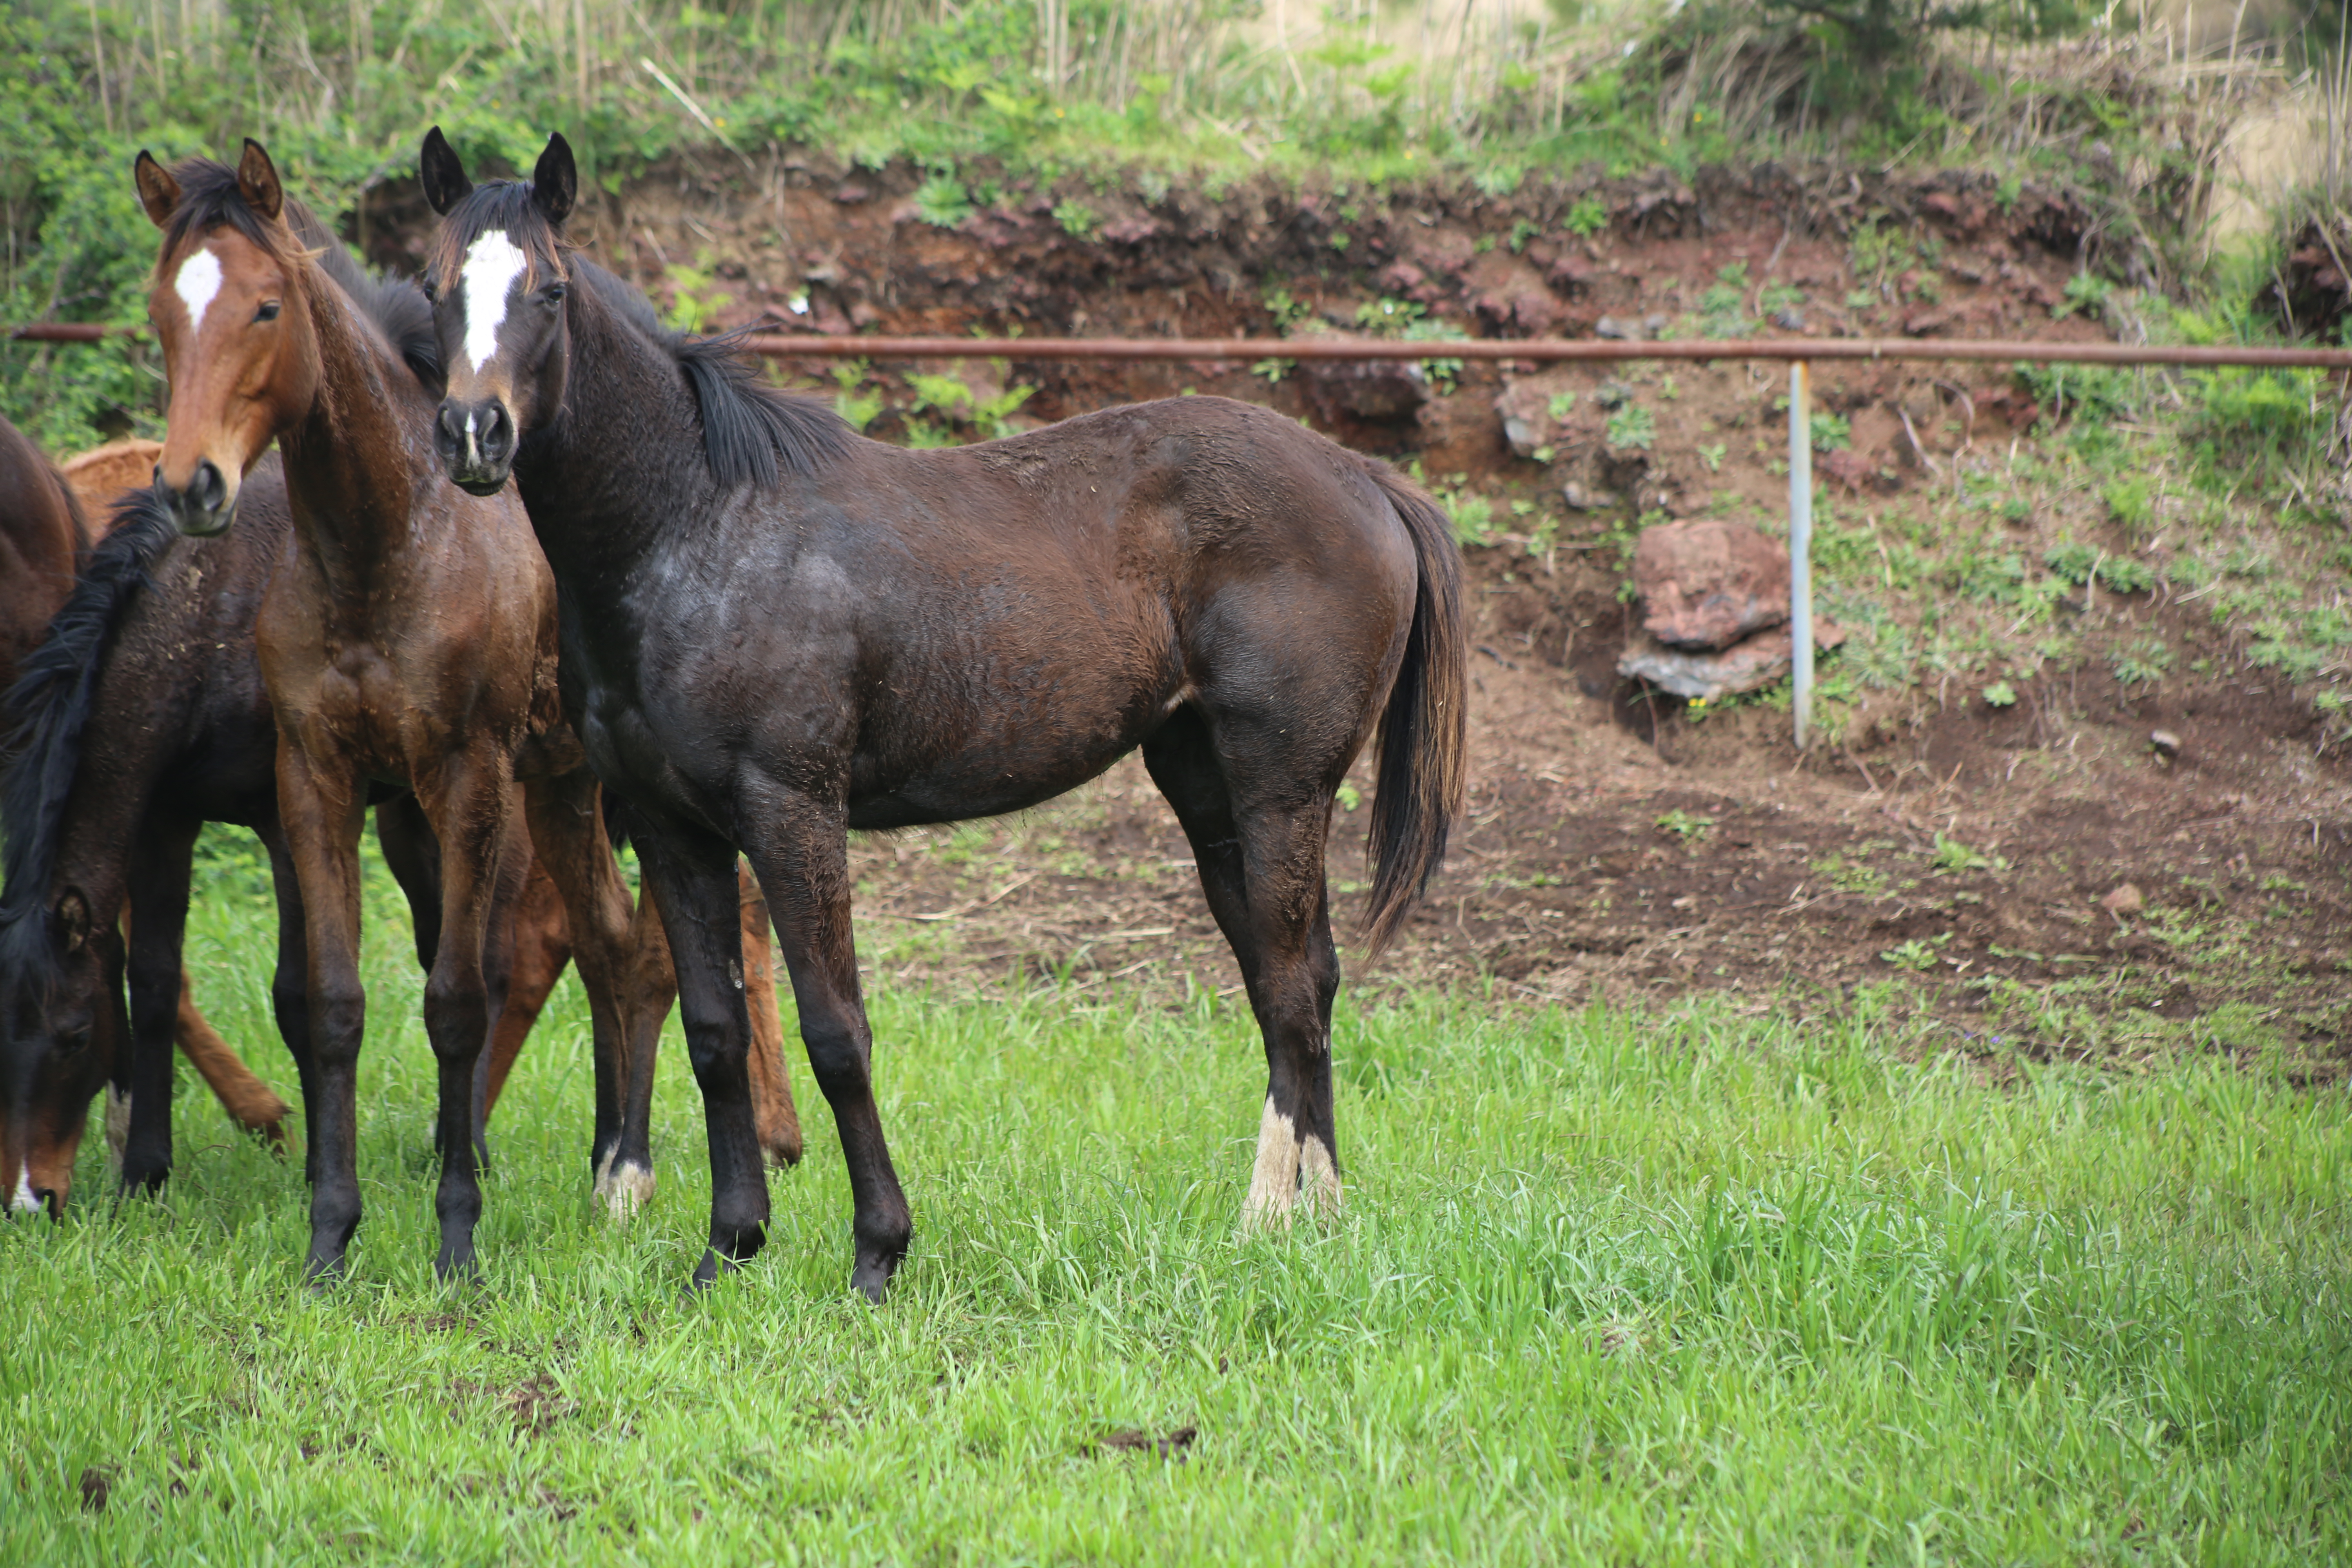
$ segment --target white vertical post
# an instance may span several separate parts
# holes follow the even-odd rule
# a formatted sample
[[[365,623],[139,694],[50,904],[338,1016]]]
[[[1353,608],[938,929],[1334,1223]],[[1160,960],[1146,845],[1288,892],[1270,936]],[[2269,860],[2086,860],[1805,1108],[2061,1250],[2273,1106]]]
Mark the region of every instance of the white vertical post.
[[[1814,650],[1810,564],[1812,489],[1811,456],[1808,363],[1801,360],[1791,362],[1790,402],[1790,627],[1792,642],[1792,704],[1796,747],[1801,752],[1807,746],[1814,669]]]

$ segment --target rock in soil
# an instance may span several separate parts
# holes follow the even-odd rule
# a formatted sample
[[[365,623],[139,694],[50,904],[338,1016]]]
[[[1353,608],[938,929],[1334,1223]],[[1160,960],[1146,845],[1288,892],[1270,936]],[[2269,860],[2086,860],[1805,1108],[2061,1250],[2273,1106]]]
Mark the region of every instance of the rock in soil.
[[[1696,701],[1710,701],[1761,689],[1787,675],[1792,667],[1793,638],[1786,626],[1753,635],[1726,651],[1691,652],[1668,647],[1643,633],[1621,658],[1617,667],[1621,676],[1643,680],[1670,694]],[[1828,622],[1816,621],[1815,647],[1825,649],[1840,646],[1845,638],[1843,630]]]
[[[1631,573],[1644,607],[1644,628],[1662,644],[1685,651],[1724,650],[1753,632],[1786,623],[1790,613],[1790,558],[1784,548],[1752,527],[1714,519],[1663,523],[1645,530],[1637,542]]]

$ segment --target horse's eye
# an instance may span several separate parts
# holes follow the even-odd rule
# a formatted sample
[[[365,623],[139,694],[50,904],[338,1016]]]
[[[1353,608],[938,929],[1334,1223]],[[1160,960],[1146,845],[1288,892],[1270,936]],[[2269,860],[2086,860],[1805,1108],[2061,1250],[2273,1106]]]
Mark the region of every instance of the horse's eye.
[[[559,303],[565,299],[568,293],[568,285],[561,280],[547,286],[543,292],[543,297],[549,304]]]
[[[420,286],[422,293],[429,303],[437,300],[437,286],[431,277],[422,279]]]
[[[78,1055],[87,1048],[89,1043],[91,1031],[88,1026],[68,1031],[61,1036],[59,1042],[65,1054]]]
[[[255,319],[257,322],[269,321],[278,319],[281,310],[281,302],[277,300],[268,300],[261,304],[257,309]]]

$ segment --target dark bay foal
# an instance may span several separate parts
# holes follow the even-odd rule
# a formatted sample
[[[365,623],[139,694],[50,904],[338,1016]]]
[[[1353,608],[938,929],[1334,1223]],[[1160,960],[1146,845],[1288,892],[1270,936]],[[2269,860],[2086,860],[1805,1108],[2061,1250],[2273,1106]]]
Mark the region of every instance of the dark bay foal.
[[[1261,1223],[1339,1200],[1329,1056],[1330,1007],[1339,981],[1323,863],[1334,792],[1377,727],[1381,736],[1368,946],[1389,941],[1438,863],[1463,796],[1465,657],[1457,552],[1444,513],[1398,476],[1268,411],[1207,396],[1125,407],[972,448],[910,452],[858,438],[822,405],[770,392],[725,347],[662,331],[641,296],[567,249],[560,233],[576,193],[569,147],[553,137],[530,181],[473,186],[436,129],[424,145],[423,186],[444,222],[427,264],[448,391],[434,437],[451,478],[481,496],[514,479],[562,590],[563,678],[592,765],[632,802],[644,868],[667,921],[694,1068],[705,1100],[715,1190],[704,1281],[761,1247],[769,1208],[751,1132],[732,867],[738,847],[751,858],[774,915],[812,1066],[836,1117],[854,1194],[855,1287],[879,1300],[912,1228],[870,1089],[871,1042],[853,946],[845,833],[1009,813],[1064,793],[1139,747],[1193,845],[1205,896],[1236,955],[1265,1038],[1270,1080],[1244,1217]]]

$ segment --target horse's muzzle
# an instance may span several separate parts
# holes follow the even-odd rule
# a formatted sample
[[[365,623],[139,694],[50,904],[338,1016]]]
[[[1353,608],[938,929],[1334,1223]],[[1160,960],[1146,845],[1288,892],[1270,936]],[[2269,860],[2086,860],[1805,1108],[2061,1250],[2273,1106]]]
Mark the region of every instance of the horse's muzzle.
[[[443,402],[434,428],[435,447],[452,482],[470,494],[486,498],[502,489],[510,474],[517,441],[513,419],[499,401],[492,399],[464,406],[453,399]]]
[[[220,468],[209,459],[200,460],[188,486],[175,489],[165,483],[160,464],[154,468],[153,484],[155,491],[183,534],[206,538],[223,533],[233,522],[236,499]]]

